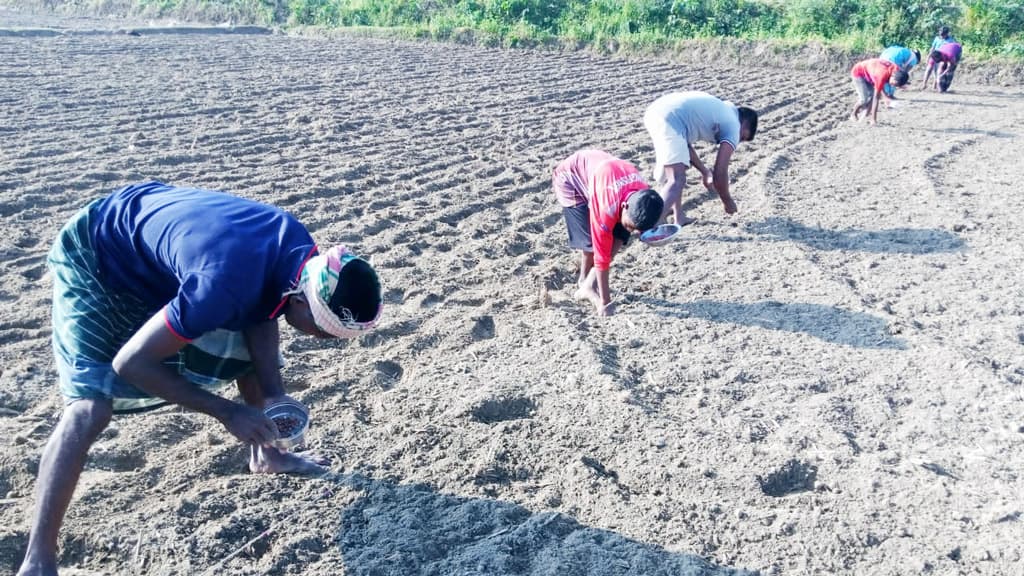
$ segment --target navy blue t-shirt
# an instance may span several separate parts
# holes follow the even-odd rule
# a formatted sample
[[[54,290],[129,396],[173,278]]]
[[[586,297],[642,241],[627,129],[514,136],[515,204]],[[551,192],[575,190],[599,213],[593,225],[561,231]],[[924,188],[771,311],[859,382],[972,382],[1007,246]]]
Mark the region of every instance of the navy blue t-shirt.
[[[284,292],[293,286],[305,261],[316,254],[316,247],[307,229],[292,216],[278,208],[220,192],[170,186],[156,181],[124,187],[101,201],[92,212],[92,237],[99,260],[101,281],[110,288],[134,294],[155,312],[166,306],[166,325],[187,341],[216,329],[240,330],[276,315]]]

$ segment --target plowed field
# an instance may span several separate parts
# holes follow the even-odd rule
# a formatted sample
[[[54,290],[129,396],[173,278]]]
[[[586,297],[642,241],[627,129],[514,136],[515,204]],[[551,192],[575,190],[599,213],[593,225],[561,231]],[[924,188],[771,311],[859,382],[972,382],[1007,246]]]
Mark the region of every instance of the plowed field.
[[[44,257],[60,225],[89,200],[131,182],[149,179],[227,191],[283,207],[299,217],[323,247],[341,242],[372,258],[386,286],[385,322],[376,333],[352,342],[318,342],[284,328],[285,377],[294,395],[312,408],[311,448],[332,454],[332,474],[318,478],[252,476],[246,472],[247,451],[210,417],[174,409],[117,418],[94,447],[61,534],[61,566],[82,574],[534,575],[673,574],[1012,574],[1021,567],[1024,441],[1024,219],[1024,99],[1021,90],[955,84],[950,94],[911,90],[872,127],[847,120],[854,94],[846,75],[603,57],[571,52],[519,51],[355,37],[314,38],[254,34],[118,34],[0,36],[0,498],[0,566],[13,570],[24,552],[39,454],[62,409],[49,343],[50,284]],[[550,185],[551,167],[578,148],[603,148],[651,172],[653,151],[641,120],[645,105],[665,91],[702,89],[761,111],[760,133],[734,155],[732,190],[740,211],[732,217],[692,179],[684,197],[696,222],[679,241],[657,249],[632,242],[611,268],[617,315],[602,319],[571,297],[576,265]]]

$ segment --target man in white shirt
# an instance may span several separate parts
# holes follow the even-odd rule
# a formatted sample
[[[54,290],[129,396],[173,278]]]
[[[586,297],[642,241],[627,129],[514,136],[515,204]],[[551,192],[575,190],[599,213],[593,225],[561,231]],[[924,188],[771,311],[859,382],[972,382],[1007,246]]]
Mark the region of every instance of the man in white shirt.
[[[686,170],[692,166],[700,172],[704,186],[709,190],[717,192],[728,215],[738,211],[729,191],[728,167],[733,153],[741,141],[752,141],[757,131],[758,113],[749,107],[737,107],[704,92],[693,91],[666,94],[655,100],[645,111],[644,124],[652,138],[656,157],[654,180],[660,182],[664,177],[664,184],[659,191],[665,203],[665,215],[672,210],[676,224],[684,225],[694,221],[685,216],[682,209],[681,193],[685,184]],[[719,145],[713,168],[709,168],[701,162],[692,145],[700,140]]]

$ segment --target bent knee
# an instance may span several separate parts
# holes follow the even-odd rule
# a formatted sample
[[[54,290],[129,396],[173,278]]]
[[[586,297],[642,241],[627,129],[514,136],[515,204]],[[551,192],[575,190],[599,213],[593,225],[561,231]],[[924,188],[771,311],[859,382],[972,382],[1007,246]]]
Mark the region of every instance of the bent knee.
[[[106,427],[112,418],[112,403],[110,399],[77,399],[66,405],[62,417],[69,419],[69,423],[90,437],[97,437]]]

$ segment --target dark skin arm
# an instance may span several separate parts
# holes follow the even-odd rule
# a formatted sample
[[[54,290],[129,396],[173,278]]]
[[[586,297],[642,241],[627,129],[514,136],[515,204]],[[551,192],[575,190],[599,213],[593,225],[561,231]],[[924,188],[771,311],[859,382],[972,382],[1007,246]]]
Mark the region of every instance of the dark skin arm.
[[[114,358],[112,364],[116,373],[127,382],[148,393],[193,410],[207,414],[219,420],[235,437],[246,443],[264,445],[278,438],[274,423],[258,409],[231,401],[193,385],[171,368],[162,364],[163,359],[171,357],[184,347],[186,343],[176,336],[165,324],[164,311],[161,310],[146,322],[141,329],[130,338]]]
[[[599,298],[599,302],[594,302],[599,316],[607,316],[612,314],[615,310],[610,305],[611,301],[610,296],[610,278],[609,269],[603,270],[596,270],[597,276],[597,290]],[[614,241],[612,255],[616,255],[624,243],[617,237]]]
[[[278,358],[280,342],[279,328],[277,320],[268,320],[254,325],[242,331],[254,366],[254,374],[259,384],[260,397],[256,398],[253,392],[244,398],[247,404],[258,407],[263,405],[266,400],[280,397],[285,394],[278,363]]]
[[[698,155],[696,151],[692,145],[688,145],[689,156],[691,165],[692,167],[696,168],[699,173],[703,176],[708,173],[708,168],[703,164]]]
[[[730,143],[726,142],[722,142],[719,146],[715,162],[713,173],[713,185],[720,198],[723,203],[726,213],[731,214],[736,212],[737,208],[730,194],[728,169],[734,149]]]
[[[870,114],[871,114],[869,122],[874,125],[877,121],[877,115],[880,99],[884,97],[888,101],[894,100],[887,95],[882,88],[876,89],[872,100]]]

